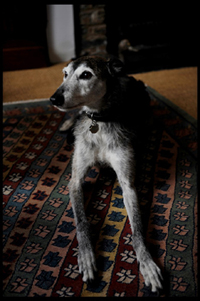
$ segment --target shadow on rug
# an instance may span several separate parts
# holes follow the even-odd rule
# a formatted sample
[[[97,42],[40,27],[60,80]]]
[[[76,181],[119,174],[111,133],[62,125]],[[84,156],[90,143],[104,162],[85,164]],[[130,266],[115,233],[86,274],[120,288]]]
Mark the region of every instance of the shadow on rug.
[[[60,124],[70,116],[55,110],[48,101],[34,101],[25,103],[4,105],[3,153],[3,264],[4,296],[22,297],[27,296],[61,297],[82,296],[125,296],[129,297],[142,296],[155,296],[145,284],[138,268],[137,260],[131,244],[131,230],[123,202],[122,191],[111,169],[99,171],[95,165],[86,177],[84,185],[86,213],[91,225],[98,269],[96,282],[92,284],[84,284],[78,271],[77,258],[78,251],[75,227],[68,186],[71,175],[71,161],[73,150],[66,142],[66,134],[59,132]],[[138,196],[139,196],[146,242],[154,259],[161,269],[164,277],[164,288],[160,296],[197,296],[197,204],[196,159],[197,153],[196,124],[194,120],[148,86],[154,118],[151,134],[146,142],[145,152],[137,181]]]

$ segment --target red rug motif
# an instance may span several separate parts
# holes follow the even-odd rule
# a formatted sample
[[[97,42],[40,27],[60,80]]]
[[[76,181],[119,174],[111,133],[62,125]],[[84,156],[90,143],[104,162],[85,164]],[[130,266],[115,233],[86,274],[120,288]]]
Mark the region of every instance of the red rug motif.
[[[66,143],[66,134],[59,131],[61,124],[70,116],[54,109],[48,101],[33,101],[25,103],[4,105],[3,112],[3,230],[3,289],[5,297],[48,297],[121,296],[119,297],[155,296],[145,284],[142,276],[139,272],[137,260],[131,241],[131,229],[123,201],[122,191],[112,169],[104,169],[100,171],[94,166],[85,178],[84,189],[85,205],[87,217],[90,222],[97,263],[98,271],[95,282],[90,284],[83,283],[79,273],[77,261],[78,247],[76,237],[76,229],[70,199],[68,186],[71,176],[71,165],[73,148]],[[154,125],[147,141],[141,169],[136,182],[140,204],[146,242],[154,259],[161,269],[164,277],[164,287],[159,296],[180,297],[197,296],[197,185],[196,181],[197,155],[196,122],[152,89],[148,88],[151,98],[151,105],[154,118]]]

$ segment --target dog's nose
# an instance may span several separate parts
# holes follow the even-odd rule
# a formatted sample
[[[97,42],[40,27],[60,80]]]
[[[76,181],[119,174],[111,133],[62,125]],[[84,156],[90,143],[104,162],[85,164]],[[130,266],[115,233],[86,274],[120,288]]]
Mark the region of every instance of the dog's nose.
[[[50,98],[51,103],[54,105],[58,106],[62,106],[64,104],[64,100],[63,91],[57,90]]]
[[[56,101],[56,98],[53,96],[51,96],[50,99],[51,103],[54,105]]]

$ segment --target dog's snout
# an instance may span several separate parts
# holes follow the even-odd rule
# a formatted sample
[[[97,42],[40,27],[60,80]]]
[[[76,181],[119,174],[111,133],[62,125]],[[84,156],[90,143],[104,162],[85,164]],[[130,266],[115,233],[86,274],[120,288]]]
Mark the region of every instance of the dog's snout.
[[[59,88],[50,98],[51,103],[54,105],[58,106],[62,106],[64,103],[64,99],[63,90],[59,90]]]

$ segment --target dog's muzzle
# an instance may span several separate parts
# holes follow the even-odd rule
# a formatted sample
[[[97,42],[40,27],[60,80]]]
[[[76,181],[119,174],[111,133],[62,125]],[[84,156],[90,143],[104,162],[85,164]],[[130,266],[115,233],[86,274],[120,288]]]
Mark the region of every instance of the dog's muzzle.
[[[56,106],[62,106],[64,104],[64,100],[63,91],[58,89],[50,98],[51,103]]]

